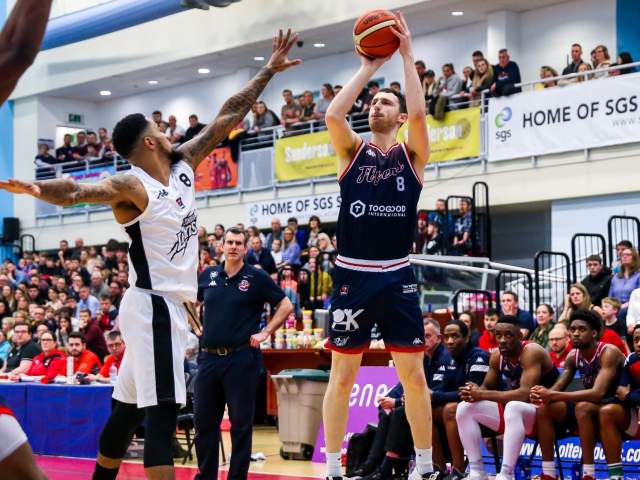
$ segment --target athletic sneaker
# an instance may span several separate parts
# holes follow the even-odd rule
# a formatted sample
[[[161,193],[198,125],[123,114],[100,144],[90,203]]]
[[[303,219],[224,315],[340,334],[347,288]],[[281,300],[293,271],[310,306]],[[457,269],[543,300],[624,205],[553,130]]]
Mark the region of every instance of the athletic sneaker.
[[[374,472],[376,468],[375,465],[370,465],[366,463],[356,469],[350,474],[345,477],[353,480],[361,479],[369,475]]]
[[[440,480],[441,478],[441,472],[431,472],[423,474],[422,475],[418,473],[417,469],[414,469],[411,473],[408,478],[408,480]]]
[[[341,476],[326,476],[326,480],[343,480],[345,479]]]
[[[594,477],[590,475],[583,475],[582,480],[596,480],[595,477]]]
[[[461,479],[467,478],[465,473],[459,473],[455,471],[454,471],[444,477],[443,480],[463,480]]]
[[[390,477],[382,472],[378,467],[374,472],[362,478],[362,480],[402,480],[406,479],[406,475],[403,473],[399,474],[393,473]]]
[[[557,478],[556,476],[552,476],[544,474],[542,474],[539,478],[539,480],[557,480]]]

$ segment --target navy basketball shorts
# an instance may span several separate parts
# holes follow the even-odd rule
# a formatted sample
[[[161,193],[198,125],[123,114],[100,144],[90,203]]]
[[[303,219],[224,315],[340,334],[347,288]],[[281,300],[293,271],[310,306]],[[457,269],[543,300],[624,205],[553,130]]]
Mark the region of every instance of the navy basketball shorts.
[[[330,333],[327,348],[343,353],[361,353],[370,345],[372,327],[377,324],[387,349],[391,351],[406,352],[415,352],[424,351],[424,329],[415,276],[412,268],[407,266],[400,269],[386,272],[373,272],[354,270],[336,266],[333,279],[334,289],[331,300]]]

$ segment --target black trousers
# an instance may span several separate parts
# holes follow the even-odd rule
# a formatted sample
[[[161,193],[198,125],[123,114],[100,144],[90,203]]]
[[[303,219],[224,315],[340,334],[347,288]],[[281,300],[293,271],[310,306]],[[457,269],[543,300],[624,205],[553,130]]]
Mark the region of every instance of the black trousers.
[[[252,428],[255,406],[255,398],[262,367],[262,355],[259,350],[252,348],[245,348],[223,356],[203,352],[199,354],[198,361],[199,368],[195,383],[194,399],[196,436],[195,444],[200,474],[196,475],[196,480],[213,480],[218,479],[220,425],[226,404],[228,408],[231,425],[232,450],[227,480],[247,480],[252,444]]]
[[[403,458],[407,458],[411,456],[413,448],[413,441],[409,423],[406,416],[405,407],[401,406],[393,409],[390,416],[391,416],[385,447],[385,451],[391,451]]]

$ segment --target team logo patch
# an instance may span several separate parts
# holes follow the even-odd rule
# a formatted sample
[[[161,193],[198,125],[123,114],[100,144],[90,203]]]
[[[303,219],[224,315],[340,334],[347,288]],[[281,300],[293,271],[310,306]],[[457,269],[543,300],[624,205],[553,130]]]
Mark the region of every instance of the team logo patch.
[[[413,340],[412,344],[415,345],[421,345],[425,342],[423,340],[417,337]],[[444,369],[444,366],[441,368]]]
[[[344,296],[348,295],[349,291],[349,286],[347,285],[342,285],[340,289],[340,295]]]
[[[210,274],[210,280],[209,286],[217,286],[217,282],[215,281],[216,277],[217,279],[218,273],[217,271],[212,271]]]
[[[333,317],[332,330],[339,332],[348,332],[355,331],[359,329],[359,324],[355,320],[358,316],[364,312],[364,309],[360,309],[355,311],[352,309],[338,309],[333,312]]]
[[[176,232],[176,240],[168,254],[170,257],[170,261],[172,261],[176,255],[181,254],[184,256],[191,238],[197,236],[197,216],[194,210],[186,215],[183,219],[180,231]]]
[[[164,198],[168,196],[168,191],[164,189],[161,189],[158,193],[156,198],[159,200],[160,199]]]
[[[362,201],[358,200],[353,202],[350,206],[350,213],[353,217],[358,218],[365,214],[366,208],[366,206]]]
[[[371,156],[372,157],[376,157],[376,156],[375,152],[371,149],[367,149],[366,151],[367,155]]]
[[[335,346],[339,347],[343,347],[347,344],[348,340],[348,337],[334,337],[333,339],[332,337],[332,342]]]
[[[176,200],[176,202],[181,209],[184,209],[185,207],[184,203],[183,202],[181,197],[178,197]]]
[[[405,294],[409,294],[416,293],[417,291],[417,284],[412,284],[408,285],[402,285],[402,293]]]
[[[246,280],[242,280],[239,284],[238,286],[239,290],[245,292],[249,289],[250,285],[250,282]]]

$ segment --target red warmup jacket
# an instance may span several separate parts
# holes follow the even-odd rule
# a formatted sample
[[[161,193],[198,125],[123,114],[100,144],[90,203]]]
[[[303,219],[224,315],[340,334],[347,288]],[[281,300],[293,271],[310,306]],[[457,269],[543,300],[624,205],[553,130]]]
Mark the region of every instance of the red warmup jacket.
[[[66,370],[66,357],[63,351],[56,349],[51,352],[47,355],[43,352],[33,358],[32,364],[26,375],[31,376],[44,376],[43,383],[47,383],[59,375],[64,375]]]

